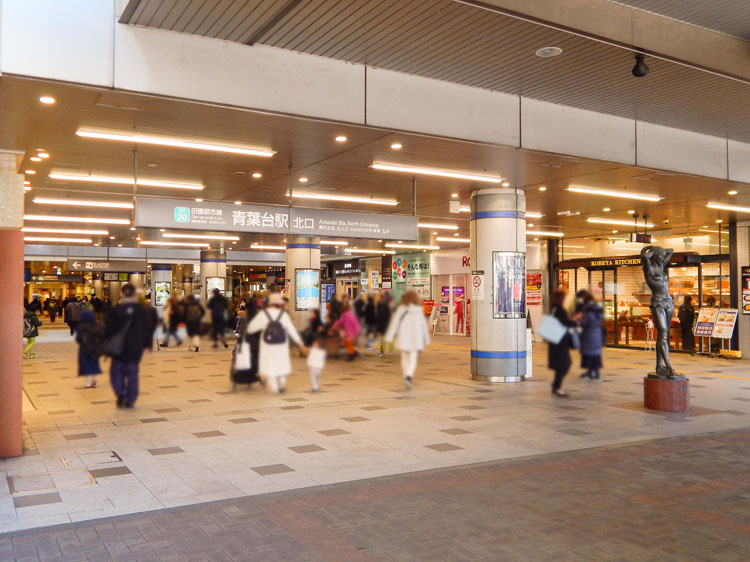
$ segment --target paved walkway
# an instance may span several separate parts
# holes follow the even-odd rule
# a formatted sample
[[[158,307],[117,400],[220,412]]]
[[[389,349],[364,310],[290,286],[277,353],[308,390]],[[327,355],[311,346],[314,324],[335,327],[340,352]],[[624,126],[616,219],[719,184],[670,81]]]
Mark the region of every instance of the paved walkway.
[[[662,562],[692,560],[731,562],[747,560],[750,552],[750,430],[742,430],[495,462],[289,491],[225,501],[0,536],[0,560],[126,561],[219,561],[270,560],[343,561],[518,561],[569,560]]]
[[[750,372],[746,362],[676,356],[675,365],[691,377],[693,408],[689,414],[657,415],[642,408],[642,377],[653,361],[652,353],[608,350],[605,359],[604,382],[579,381],[575,369],[565,384],[573,396],[568,400],[551,397],[543,345],[535,348],[535,377],[522,385],[486,386],[469,380],[467,339],[439,337],[421,359],[414,391],[404,389],[396,358],[368,357],[353,363],[330,361],[324,373],[322,394],[311,394],[304,362],[296,358],[287,394],[275,397],[257,388],[229,392],[229,351],[204,348],[198,354],[172,348],[148,355],[142,367],[142,396],[134,410],[117,410],[105,375],[98,389],[86,389],[75,373],[75,347],[63,331],[47,330],[38,343],[39,358],[24,363],[24,388],[29,399],[25,419],[26,455],[0,463],[0,530],[11,531],[195,504],[220,500],[468,464],[750,427]]]

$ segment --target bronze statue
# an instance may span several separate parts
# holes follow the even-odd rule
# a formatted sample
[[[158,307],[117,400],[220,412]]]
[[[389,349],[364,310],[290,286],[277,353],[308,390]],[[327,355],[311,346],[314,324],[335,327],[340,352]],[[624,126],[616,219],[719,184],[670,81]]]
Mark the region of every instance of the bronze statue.
[[[645,279],[652,293],[650,308],[657,334],[655,343],[656,355],[656,375],[674,378],[675,374],[670,362],[669,353],[669,335],[671,322],[674,312],[674,305],[673,300],[669,293],[668,278],[666,269],[675,250],[654,246],[646,246],[641,251],[642,265]]]

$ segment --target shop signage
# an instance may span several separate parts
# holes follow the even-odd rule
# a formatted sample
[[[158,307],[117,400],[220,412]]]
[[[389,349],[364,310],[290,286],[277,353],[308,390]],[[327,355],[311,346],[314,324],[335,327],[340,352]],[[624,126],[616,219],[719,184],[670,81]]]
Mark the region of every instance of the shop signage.
[[[534,273],[527,273],[526,280],[526,302],[527,306],[542,306],[542,273],[538,272]]]
[[[493,279],[494,283],[493,310],[493,317],[497,319],[517,319],[526,317],[525,289],[526,285],[526,271],[525,254],[517,252],[493,252]]]
[[[79,271],[84,272],[88,271],[121,272],[145,272],[147,268],[146,260],[97,260],[75,259],[69,259],[67,262],[67,268],[69,272]]]
[[[30,276],[30,281],[40,282],[44,281],[63,282],[83,283],[84,279],[82,275],[70,274],[62,274],[58,275],[50,274],[35,274]]]
[[[714,326],[715,326],[719,310],[715,308],[700,308],[694,331],[694,335],[698,337],[713,337]]]
[[[750,266],[744,266],[741,268],[742,286],[742,311],[743,315],[750,315]]]
[[[735,309],[719,309],[713,330],[712,337],[722,339],[731,339],[737,319],[738,313],[739,311]]]
[[[359,262],[357,261],[350,261],[348,262],[340,262],[334,265],[334,273],[336,276],[353,275],[360,273]]]
[[[630,258],[616,258],[594,259],[591,260],[590,265],[592,267],[611,267],[620,266],[641,265],[642,262],[640,257],[632,257]]]
[[[483,271],[473,271],[471,275],[471,297],[473,302],[484,302],[485,275]]]
[[[139,227],[145,227],[242,232],[299,234],[314,236],[337,236],[355,238],[375,238],[389,240],[417,240],[417,217],[411,216],[324,210],[253,204],[236,205],[232,203],[208,202],[197,203],[191,200],[136,197],[135,224]]]

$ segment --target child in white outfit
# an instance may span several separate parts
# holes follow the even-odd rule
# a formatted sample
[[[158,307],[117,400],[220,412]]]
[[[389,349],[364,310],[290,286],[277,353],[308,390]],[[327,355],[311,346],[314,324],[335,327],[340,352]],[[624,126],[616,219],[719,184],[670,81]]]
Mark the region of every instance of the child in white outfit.
[[[307,363],[309,370],[309,374],[313,392],[318,392],[321,373],[325,365],[326,357],[326,352],[324,342],[324,338],[318,337],[314,342],[309,351],[307,359]]]

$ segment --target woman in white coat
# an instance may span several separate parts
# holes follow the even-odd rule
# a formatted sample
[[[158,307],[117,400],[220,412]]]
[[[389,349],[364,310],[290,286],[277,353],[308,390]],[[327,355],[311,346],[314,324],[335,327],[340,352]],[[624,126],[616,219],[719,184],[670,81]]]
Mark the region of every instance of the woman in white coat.
[[[269,298],[267,308],[258,312],[248,326],[247,334],[261,332],[258,367],[259,374],[267,379],[268,385],[273,393],[284,392],[286,388],[286,378],[292,371],[289,348],[289,339],[293,340],[302,350],[306,350],[301,338],[288,315],[283,309],[284,303],[282,295],[278,293],[272,293]],[[281,343],[268,343],[267,330],[271,322],[280,324],[286,336]]]
[[[414,291],[407,291],[403,296],[401,302],[393,316],[385,336],[385,340],[389,344],[397,338],[396,347],[401,351],[401,362],[405,383],[408,388],[413,388],[412,378],[417,368],[418,355],[430,341],[428,328],[418,294]]]

